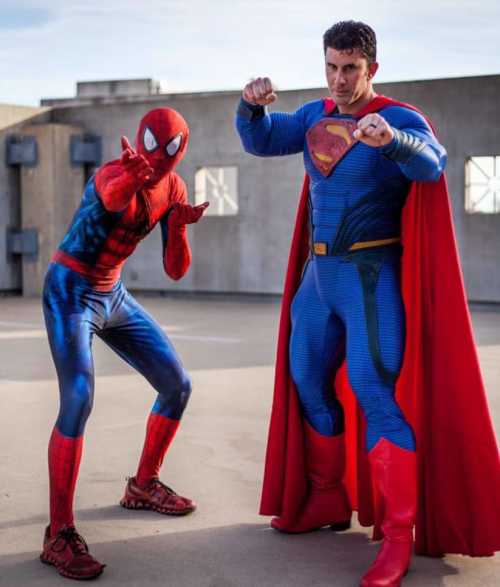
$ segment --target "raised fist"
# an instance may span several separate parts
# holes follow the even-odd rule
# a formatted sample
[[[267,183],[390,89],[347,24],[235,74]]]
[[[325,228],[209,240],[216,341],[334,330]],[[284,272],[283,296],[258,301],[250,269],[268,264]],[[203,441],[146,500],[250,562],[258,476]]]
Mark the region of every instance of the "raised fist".
[[[379,114],[373,113],[367,115],[358,121],[357,128],[353,134],[354,138],[372,147],[379,147],[384,146],[391,142],[394,137],[394,132],[388,122]]]
[[[253,80],[246,85],[243,90],[242,96],[245,101],[252,104],[264,106],[274,102],[277,98],[277,96],[271,81],[268,77],[260,78],[260,77]]]

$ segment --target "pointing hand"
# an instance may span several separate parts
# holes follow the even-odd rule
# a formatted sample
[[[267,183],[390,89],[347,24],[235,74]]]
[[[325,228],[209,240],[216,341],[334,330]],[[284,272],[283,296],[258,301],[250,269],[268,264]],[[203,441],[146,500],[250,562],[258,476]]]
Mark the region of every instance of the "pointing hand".
[[[123,136],[121,138],[121,145],[122,149],[121,162],[126,172],[134,178],[138,182],[138,187],[142,187],[143,184],[150,179],[154,172],[143,155],[138,154],[128,141],[127,137]]]

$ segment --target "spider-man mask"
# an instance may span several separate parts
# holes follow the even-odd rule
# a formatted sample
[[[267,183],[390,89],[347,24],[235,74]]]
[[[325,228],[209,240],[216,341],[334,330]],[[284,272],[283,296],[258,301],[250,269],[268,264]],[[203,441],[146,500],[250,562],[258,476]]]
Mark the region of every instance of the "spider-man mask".
[[[136,137],[136,148],[138,153],[144,156],[155,172],[148,183],[156,183],[163,177],[174,169],[184,155],[187,147],[189,132],[188,125],[182,116],[174,110],[169,108],[158,108],[148,112],[141,120]]]

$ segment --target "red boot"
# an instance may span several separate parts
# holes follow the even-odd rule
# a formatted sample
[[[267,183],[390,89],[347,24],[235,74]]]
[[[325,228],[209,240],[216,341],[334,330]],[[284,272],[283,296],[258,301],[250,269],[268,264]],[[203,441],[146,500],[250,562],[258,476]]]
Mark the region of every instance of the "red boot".
[[[277,530],[289,533],[301,533],[319,529],[325,526],[331,526],[332,530],[341,531],[349,528],[352,511],[347,494],[342,480],[345,468],[345,442],[344,435],[329,436],[321,435],[305,421],[305,441],[307,474],[310,486],[308,496],[298,516],[292,523],[278,517],[272,519],[271,526]]]
[[[370,452],[369,457],[374,483],[375,490],[378,496],[382,500],[384,515],[381,528],[384,538],[376,559],[361,581],[361,587],[399,587],[404,576],[408,570],[410,562],[413,544],[413,530],[416,514],[416,453],[399,447],[386,439],[382,438]]]

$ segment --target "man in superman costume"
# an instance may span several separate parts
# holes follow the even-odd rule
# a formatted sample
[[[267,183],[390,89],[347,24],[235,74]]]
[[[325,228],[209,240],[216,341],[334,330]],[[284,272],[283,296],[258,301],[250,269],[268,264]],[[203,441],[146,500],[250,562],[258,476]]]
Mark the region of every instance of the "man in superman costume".
[[[49,442],[50,523],[46,530],[41,560],[56,567],[61,575],[75,579],[91,579],[101,574],[104,566],[92,557],[84,540],[75,530],[73,516],[73,499],[82,451],[84,428],[92,407],[94,383],[94,373],[91,347],[94,334],[98,336],[147,379],[158,394],[147,423],[145,442],[136,475],[128,480],[121,506],[133,509],[151,509],[163,514],[186,515],[197,507],[192,500],[180,496],[159,480],[158,474],[166,452],[176,432],[191,392],[190,380],[168,338],[161,328],[127,291],[120,278],[121,267],[138,244],[159,222],[162,230],[164,271],[176,281],[186,273],[192,260],[185,225],[199,221],[208,203],[194,207],[188,204],[186,186],[174,170],[186,151],[190,130],[181,115],[172,109],[158,108],[147,113],[141,120],[137,134],[135,151],[126,138],[122,136],[122,158],[103,165],[88,182],[80,205],[65,236],[54,255],[46,276],[43,297],[44,314],[52,353],[58,375],[60,391],[60,411]]]
[[[423,554],[461,553],[478,556],[488,555],[500,548],[500,463],[476,355],[454,239],[444,171],[446,154],[425,118],[413,107],[373,93],[372,79],[377,70],[375,33],[367,25],[350,21],[338,23],[324,34],[326,76],[332,98],[307,103],[293,114],[267,113],[264,106],[277,99],[269,78],[259,78],[245,86],[237,115],[237,125],[245,150],[260,157],[303,152],[306,176],[298,211],[284,291],[279,335],[274,395],[261,506],[262,515],[274,515],[271,526],[283,532],[300,533],[328,526],[338,531],[349,527],[353,507],[362,525],[374,525],[374,539],[384,539],[376,559],[360,583],[364,587],[397,587],[409,568],[415,526],[416,551]]]

